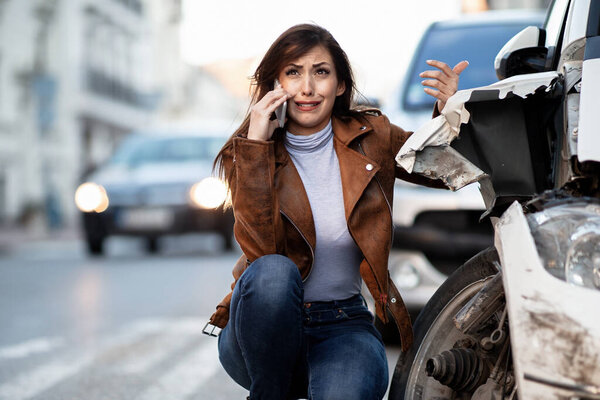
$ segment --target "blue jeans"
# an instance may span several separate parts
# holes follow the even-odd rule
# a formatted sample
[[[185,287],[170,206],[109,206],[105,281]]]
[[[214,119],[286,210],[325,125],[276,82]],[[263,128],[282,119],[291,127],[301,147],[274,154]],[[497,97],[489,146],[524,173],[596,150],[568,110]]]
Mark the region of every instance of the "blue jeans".
[[[267,255],[254,261],[242,275],[234,288],[228,323],[218,338],[219,358],[225,370],[239,384],[250,391],[251,400],[308,398],[312,400],[358,400],[383,399],[388,383],[388,373],[385,349],[380,335],[373,325],[373,317],[366,307],[362,296],[358,294],[348,299],[337,301],[304,303],[302,281],[297,267],[289,258],[279,255]]]

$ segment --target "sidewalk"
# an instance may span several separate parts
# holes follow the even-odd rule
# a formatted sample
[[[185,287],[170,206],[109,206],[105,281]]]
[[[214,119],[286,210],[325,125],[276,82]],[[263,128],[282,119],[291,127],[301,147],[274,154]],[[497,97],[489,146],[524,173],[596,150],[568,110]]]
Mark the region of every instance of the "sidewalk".
[[[39,245],[50,246],[54,244],[58,245],[62,243],[78,241],[81,240],[81,233],[78,228],[74,226],[57,229],[46,229],[42,227],[32,226],[28,227],[16,226],[0,226],[0,257],[19,253],[30,247],[39,247]]]

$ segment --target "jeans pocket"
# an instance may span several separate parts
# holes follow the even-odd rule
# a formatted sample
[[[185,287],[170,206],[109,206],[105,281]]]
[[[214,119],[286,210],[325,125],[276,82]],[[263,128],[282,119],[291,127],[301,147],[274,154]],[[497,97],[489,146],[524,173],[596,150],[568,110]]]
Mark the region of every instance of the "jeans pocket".
[[[344,307],[339,308],[338,313],[341,318],[352,320],[353,319],[366,319],[370,321],[373,321],[373,316],[366,306],[361,304],[359,305],[355,305]]]

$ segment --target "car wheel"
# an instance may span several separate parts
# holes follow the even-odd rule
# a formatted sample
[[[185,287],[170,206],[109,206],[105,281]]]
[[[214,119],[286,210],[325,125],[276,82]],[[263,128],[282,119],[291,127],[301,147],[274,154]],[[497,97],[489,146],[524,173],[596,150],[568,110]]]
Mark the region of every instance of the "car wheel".
[[[389,400],[396,400],[422,398],[454,398],[452,389],[439,383],[425,373],[425,366],[429,358],[451,348],[454,342],[463,334],[453,327],[452,317],[481,289],[486,282],[498,272],[493,263],[498,259],[496,250],[492,247],[483,251],[469,260],[449,277],[435,293],[420,313],[414,325],[414,343],[409,351],[400,355],[396,365],[390,389]]]
[[[391,315],[388,310],[388,323],[386,324],[384,323],[376,316],[374,320],[374,325],[381,335],[384,343],[389,344],[400,344],[400,336],[395,324]]]
[[[158,241],[158,237],[150,237],[146,238],[146,250],[150,253],[157,253],[159,249]]]
[[[379,318],[375,316],[374,321],[374,325],[381,335],[383,340],[385,344],[398,345],[402,342],[397,328],[392,315],[388,310],[388,323],[386,324],[382,322]],[[408,311],[411,318],[411,321],[415,321],[421,309],[409,308]]]
[[[233,248],[233,240],[234,242],[233,236],[231,231],[225,231],[227,232],[222,232],[221,235],[223,239],[224,244],[223,246],[225,251],[231,251]]]
[[[104,245],[105,237],[98,236],[94,237],[87,236],[89,237],[86,237],[88,253],[91,255],[97,256],[105,254],[104,253]]]

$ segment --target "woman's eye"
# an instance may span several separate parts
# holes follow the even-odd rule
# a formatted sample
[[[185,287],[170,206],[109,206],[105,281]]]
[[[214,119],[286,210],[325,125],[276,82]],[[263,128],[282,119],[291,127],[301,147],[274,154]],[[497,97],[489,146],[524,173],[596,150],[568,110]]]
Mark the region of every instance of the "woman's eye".
[[[329,74],[330,71],[326,69],[322,68],[317,70],[317,74],[321,75],[325,75]]]
[[[297,75],[298,73],[299,72],[295,69],[290,69],[285,72],[285,74],[289,76],[290,75]]]

